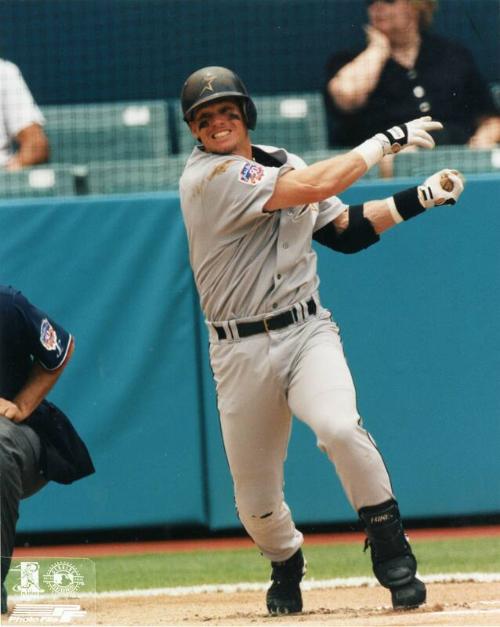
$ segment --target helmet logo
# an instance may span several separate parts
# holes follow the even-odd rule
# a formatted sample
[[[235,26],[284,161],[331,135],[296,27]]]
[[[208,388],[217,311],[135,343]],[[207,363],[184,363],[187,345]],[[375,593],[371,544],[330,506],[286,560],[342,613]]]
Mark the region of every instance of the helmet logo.
[[[214,88],[213,88],[212,84],[216,77],[214,74],[208,73],[203,78],[205,84],[204,85],[200,93],[200,97],[205,91],[214,92]]]

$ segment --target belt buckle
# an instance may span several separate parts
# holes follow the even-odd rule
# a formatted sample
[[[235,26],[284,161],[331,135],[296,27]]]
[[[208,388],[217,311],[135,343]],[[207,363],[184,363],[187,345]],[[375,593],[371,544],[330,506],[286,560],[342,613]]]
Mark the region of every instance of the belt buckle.
[[[267,334],[271,330],[269,329],[268,322],[266,318],[264,318],[262,322],[263,322],[264,328]]]

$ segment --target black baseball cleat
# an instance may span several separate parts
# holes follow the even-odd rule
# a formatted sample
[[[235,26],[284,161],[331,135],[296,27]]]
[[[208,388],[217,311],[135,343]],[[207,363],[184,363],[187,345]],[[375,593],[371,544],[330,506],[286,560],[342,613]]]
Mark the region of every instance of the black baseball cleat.
[[[397,588],[391,588],[392,603],[394,609],[413,609],[418,607],[426,601],[426,589],[425,585],[421,580],[414,578],[412,582],[404,586]]]
[[[4,583],[2,583],[1,588],[1,614],[6,614],[8,610],[7,603],[7,594],[6,589]]]
[[[381,585],[391,590],[393,609],[413,609],[424,603],[426,599],[426,588],[424,583],[416,578],[417,563],[407,539],[405,535],[397,503],[392,499],[379,505],[366,507],[359,510],[360,517],[365,526],[367,537],[365,549],[370,547],[374,574]]]
[[[271,562],[272,568],[272,572],[271,577],[272,583],[267,592],[266,597],[267,608],[269,613],[273,616],[291,614],[301,612],[303,606],[300,585],[302,578],[306,571],[306,563],[300,548],[294,555],[287,560],[282,562]]]

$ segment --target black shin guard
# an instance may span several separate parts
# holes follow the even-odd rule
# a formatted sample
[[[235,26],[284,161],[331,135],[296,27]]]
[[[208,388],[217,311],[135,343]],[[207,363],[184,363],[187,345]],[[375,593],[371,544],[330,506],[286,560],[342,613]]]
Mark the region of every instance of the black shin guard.
[[[380,583],[385,587],[390,588],[407,584],[416,576],[416,562],[405,536],[397,504],[394,500],[390,500],[377,506],[363,508],[358,512],[365,526],[368,539],[367,543],[370,547],[374,573]]]
[[[392,594],[393,606],[405,608],[416,607],[424,602],[426,596],[425,585],[415,577],[417,568],[417,563],[405,535],[398,507],[396,501],[390,500],[376,506],[362,508],[358,513],[365,527],[367,535],[367,544],[370,548],[374,574],[382,586],[390,589]]]

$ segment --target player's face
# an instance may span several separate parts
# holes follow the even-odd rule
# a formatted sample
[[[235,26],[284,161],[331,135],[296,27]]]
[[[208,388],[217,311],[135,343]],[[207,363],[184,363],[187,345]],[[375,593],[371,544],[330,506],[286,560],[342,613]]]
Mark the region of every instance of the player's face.
[[[203,145],[207,151],[220,154],[239,154],[246,155],[250,146],[248,132],[240,108],[234,100],[220,100],[197,109],[193,120],[190,124],[191,132]]]
[[[382,32],[389,37],[400,34],[404,31],[418,19],[418,15],[414,6],[407,0],[395,0],[392,2],[386,2],[382,0],[376,0],[368,3],[368,12],[371,25]]]

